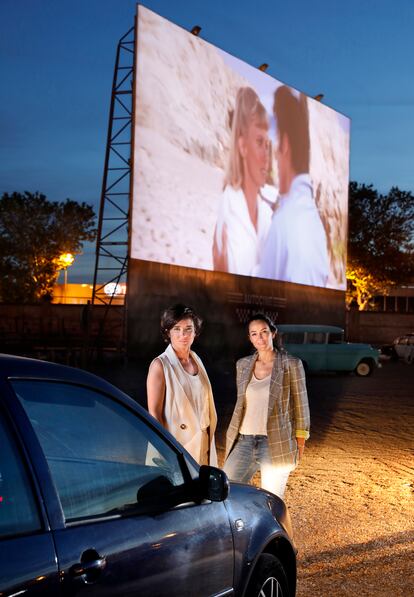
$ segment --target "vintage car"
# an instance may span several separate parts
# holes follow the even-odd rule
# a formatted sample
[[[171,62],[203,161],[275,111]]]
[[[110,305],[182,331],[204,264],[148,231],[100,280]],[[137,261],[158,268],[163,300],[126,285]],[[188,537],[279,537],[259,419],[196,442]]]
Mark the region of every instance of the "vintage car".
[[[410,332],[401,336],[400,336],[393,341],[393,347],[397,356],[405,361],[405,362],[410,363],[414,361],[414,332]]]
[[[280,324],[278,330],[283,347],[291,354],[300,358],[304,365],[306,371],[313,372],[331,371],[336,372],[354,372],[360,376],[369,376],[375,368],[380,366],[379,359],[379,351],[368,344],[344,342],[344,329],[328,325]]]
[[[199,466],[178,442],[133,400],[102,379],[81,370],[36,360],[0,355],[0,595],[51,596],[197,596],[267,596],[294,597],[296,584],[296,555],[288,512],[282,500],[270,493],[251,486],[229,483],[224,471],[210,466]]]

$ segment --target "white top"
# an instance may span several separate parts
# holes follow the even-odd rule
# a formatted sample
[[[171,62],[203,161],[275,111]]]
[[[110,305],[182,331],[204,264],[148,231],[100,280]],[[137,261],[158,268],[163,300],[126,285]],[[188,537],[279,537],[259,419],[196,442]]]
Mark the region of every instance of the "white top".
[[[236,190],[228,184],[223,192],[219,205],[217,219],[216,238],[218,249],[222,252],[222,239],[224,225],[227,231],[227,256],[229,273],[252,276],[257,274],[259,259],[271,222],[272,210],[268,201],[264,201],[259,194],[257,200],[257,232],[253,225],[249,214],[246,200],[242,189]]]
[[[268,415],[269,397],[271,374],[262,379],[257,379],[254,373],[246,389],[245,410],[243,420],[239,432],[245,435],[263,435],[267,436],[267,427]]]
[[[301,174],[293,180],[289,193],[280,196],[272,220],[260,263],[259,273],[261,277],[322,287],[326,287],[329,273],[329,259],[328,255],[326,233],[313,197],[312,183],[308,174]]]
[[[189,398],[200,422],[200,428],[204,431],[209,427],[210,423],[209,404],[207,394],[199,375],[200,374],[192,375],[187,372],[185,372],[189,380],[191,388],[191,394]]]

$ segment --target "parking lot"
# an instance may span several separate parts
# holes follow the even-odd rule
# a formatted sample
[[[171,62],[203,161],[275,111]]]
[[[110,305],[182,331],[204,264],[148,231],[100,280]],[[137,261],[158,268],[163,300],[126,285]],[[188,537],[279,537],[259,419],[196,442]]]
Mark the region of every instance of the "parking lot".
[[[414,439],[414,366],[399,362],[388,361],[370,378],[361,378],[354,376],[325,376],[311,377],[308,381],[312,419],[311,439],[308,443],[303,462],[291,477],[286,495],[286,501],[291,511],[299,553],[298,562],[298,597],[314,595],[319,597],[366,596],[405,596],[414,594]]]

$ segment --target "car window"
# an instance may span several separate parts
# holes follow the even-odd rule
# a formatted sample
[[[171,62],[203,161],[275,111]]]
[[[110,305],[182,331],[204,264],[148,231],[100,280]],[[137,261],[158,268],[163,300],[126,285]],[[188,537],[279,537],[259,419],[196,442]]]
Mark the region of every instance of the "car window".
[[[343,341],[343,337],[342,333],[330,333],[328,339],[328,343],[331,344],[341,344]]]
[[[23,463],[15,441],[6,425],[6,421],[0,415],[0,534],[0,538],[32,533],[41,529],[42,526],[29,477]]]
[[[304,342],[304,333],[302,332],[283,332],[282,337],[283,339],[283,343],[288,344],[303,344]]]
[[[307,342],[310,344],[324,344],[326,340],[326,334],[322,332],[308,332],[307,337]]]
[[[71,521],[133,511],[139,506],[144,509],[164,500],[166,506],[176,487],[184,483],[179,457],[175,450],[142,419],[124,405],[96,391],[75,385],[53,382],[18,380],[12,384],[30,419],[44,452],[59,495],[66,520]]]

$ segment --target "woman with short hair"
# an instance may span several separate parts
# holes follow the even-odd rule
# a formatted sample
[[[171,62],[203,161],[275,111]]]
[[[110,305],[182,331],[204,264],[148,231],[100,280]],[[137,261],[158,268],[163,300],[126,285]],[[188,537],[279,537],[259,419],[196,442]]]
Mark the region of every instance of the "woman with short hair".
[[[231,421],[227,432],[224,470],[232,481],[248,483],[259,468],[261,473],[261,487],[283,498],[289,475],[303,455],[306,440],[309,436],[310,418],[305,376],[302,361],[274,345],[274,341],[277,336],[276,326],[265,314],[257,313],[248,320],[248,331],[249,339],[255,349],[255,354],[240,359],[237,363],[237,400]]]
[[[217,418],[211,386],[207,373],[200,358],[190,348],[201,330],[202,320],[191,307],[180,304],[176,304],[164,311],[161,318],[161,332],[168,345],[165,351],[151,362],[147,378],[148,410],[186,449],[199,464],[217,465],[217,459],[214,436],[217,423]]]

